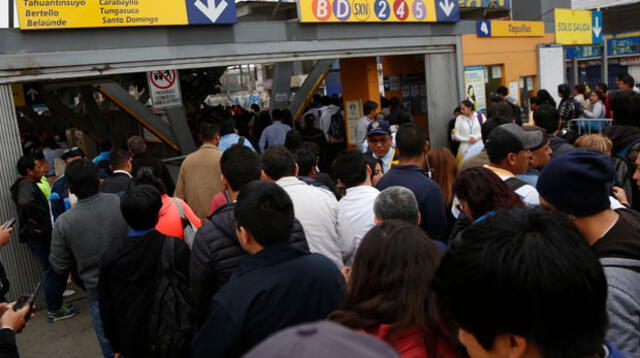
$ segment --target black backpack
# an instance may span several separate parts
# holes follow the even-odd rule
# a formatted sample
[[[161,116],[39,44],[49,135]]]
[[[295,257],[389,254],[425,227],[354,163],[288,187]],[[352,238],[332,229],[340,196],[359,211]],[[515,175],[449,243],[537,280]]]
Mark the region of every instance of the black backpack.
[[[328,132],[329,138],[330,136],[330,141],[335,142],[343,142],[345,139],[345,135],[346,135],[344,119],[342,115],[340,109],[336,113],[331,116],[331,120],[330,127]]]
[[[176,238],[167,237],[163,244],[161,256],[158,282],[155,295],[152,302],[151,317],[148,328],[150,350],[155,358],[185,357],[189,355],[189,349],[195,330],[192,318],[192,303],[189,279],[175,269],[174,247]]]
[[[506,178],[505,182],[512,191],[515,192],[519,189],[527,185],[527,183],[515,177],[511,177],[507,179]]]

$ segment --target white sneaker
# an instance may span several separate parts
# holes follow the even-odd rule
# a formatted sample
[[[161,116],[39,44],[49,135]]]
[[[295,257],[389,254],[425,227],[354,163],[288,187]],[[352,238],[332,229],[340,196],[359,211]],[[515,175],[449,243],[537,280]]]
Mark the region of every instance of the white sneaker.
[[[77,291],[68,289],[63,292],[63,297],[69,297],[75,295],[76,292]]]

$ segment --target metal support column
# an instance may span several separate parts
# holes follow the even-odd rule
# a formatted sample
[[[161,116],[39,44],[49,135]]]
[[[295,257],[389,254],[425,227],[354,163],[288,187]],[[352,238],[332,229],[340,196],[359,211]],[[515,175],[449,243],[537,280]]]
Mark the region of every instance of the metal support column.
[[[11,218],[17,218],[17,211],[15,205],[11,199],[9,188],[14,182],[18,176],[15,164],[22,155],[22,150],[18,126],[18,122],[11,89],[9,84],[0,85],[0,126],[3,132],[0,138],[0,149],[3,153],[0,157],[0,163],[3,169],[0,173],[0,185],[4,189],[0,191],[0,221],[4,222]],[[43,279],[42,269],[39,262],[24,243],[20,243],[16,234],[14,233],[9,243],[4,247],[0,248],[0,261],[4,266],[11,284],[7,299],[13,301],[23,294],[32,292],[38,282]],[[42,308],[46,307],[43,294],[39,294],[35,305]]]
[[[169,120],[170,125],[180,147],[182,154],[186,155],[194,152],[197,148],[187,121],[186,111],[184,107],[177,108],[166,109],[165,112]]]
[[[136,120],[164,142],[177,151],[181,151],[178,142],[169,124],[164,121],[158,116],[152,113],[141,103],[129,94],[127,91],[118,84],[113,82],[111,83],[103,83],[97,89],[106,97]]]
[[[575,57],[572,61],[572,72],[573,76],[572,81],[572,86],[570,87],[573,87],[579,83],[580,81],[579,76],[578,59],[576,58]]]
[[[607,40],[603,38],[602,50],[601,71],[601,82],[607,84],[608,87],[609,85],[609,81],[608,60],[608,53]]]
[[[317,62],[314,68],[311,72],[295,95],[288,107],[290,111],[294,116],[294,120],[298,120],[303,113],[306,106],[324,80],[327,74],[331,69],[331,65],[337,60],[333,59],[325,59]]]
[[[425,72],[427,80],[427,95],[429,133],[431,148],[448,145],[447,135],[448,129],[448,122],[450,118],[452,109],[456,107],[460,94],[456,85],[458,81],[456,54],[452,52],[448,53],[425,55]]]
[[[293,62],[280,62],[275,65],[274,77],[273,80],[270,109],[284,109],[288,107],[289,103],[290,89],[293,66]]]

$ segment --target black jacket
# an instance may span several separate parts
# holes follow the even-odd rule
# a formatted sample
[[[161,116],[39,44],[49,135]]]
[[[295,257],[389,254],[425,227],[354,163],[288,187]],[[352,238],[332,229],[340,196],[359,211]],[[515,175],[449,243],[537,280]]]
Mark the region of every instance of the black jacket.
[[[150,357],[148,344],[148,327],[151,315],[151,310],[157,284],[163,244],[165,240],[175,240],[175,256],[176,269],[188,277],[189,249],[183,241],[176,238],[168,237],[154,230],[142,236],[130,236],[120,241],[119,245],[108,249],[102,259],[101,264],[98,290],[99,294],[100,310],[105,333],[115,352],[121,353],[126,357]]]
[[[159,159],[151,156],[146,153],[140,153],[142,154],[137,154],[132,157],[133,175],[135,177],[138,170],[143,167],[148,167],[152,168],[155,176],[160,179],[164,184],[168,194],[172,196],[175,190],[175,182],[171,176],[169,171],[165,164]]]
[[[19,358],[15,337],[15,333],[10,329],[0,329],[0,358]]]
[[[18,221],[19,227],[18,234],[20,242],[25,242],[29,240],[50,240],[52,231],[52,226],[48,200],[35,182],[24,178],[18,178],[10,188],[11,196],[18,209]]]
[[[111,193],[115,194],[122,193],[126,192],[131,184],[132,180],[131,177],[123,173],[116,173],[106,178],[103,182],[101,188],[102,193]]]
[[[286,243],[267,247],[249,258],[235,271],[229,283],[216,294],[211,303],[211,312],[205,324],[194,338],[192,348],[192,358],[217,357],[238,357],[272,334],[292,325],[324,319],[342,303],[344,292],[344,280],[336,265],[322,254],[311,254],[296,250]]]
[[[202,226],[197,232],[192,249],[190,267],[190,280],[192,293],[194,301],[194,311],[196,323],[200,326],[206,319],[211,299],[229,280],[234,270],[251,256],[241,248],[236,235],[236,223],[233,215],[234,203],[227,203],[216,210],[210,218],[211,221]],[[308,252],[309,250],[305,235],[302,226],[298,220],[294,218],[294,226],[290,241],[293,247]]]

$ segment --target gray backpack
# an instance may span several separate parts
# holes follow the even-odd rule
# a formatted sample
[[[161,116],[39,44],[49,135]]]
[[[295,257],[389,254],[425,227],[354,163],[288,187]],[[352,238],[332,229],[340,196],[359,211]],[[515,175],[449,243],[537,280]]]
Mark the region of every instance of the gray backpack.
[[[190,250],[192,249],[194,239],[197,231],[196,227],[192,224],[186,216],[184,209],[178,199],[172,198],[173,201],[177,207],[179,211],[181,218],[183,230],[184,240],[185,244],[186,243]]]

